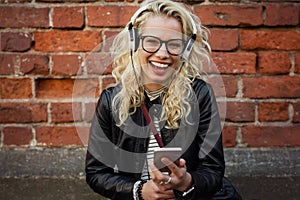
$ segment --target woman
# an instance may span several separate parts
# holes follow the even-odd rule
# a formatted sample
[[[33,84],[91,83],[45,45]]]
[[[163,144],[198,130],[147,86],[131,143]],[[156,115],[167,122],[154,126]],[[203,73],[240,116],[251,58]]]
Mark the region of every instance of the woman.
[[[94,191],[108,198],[124,200],[129,199],[210,199],[221,189],[224,172],[224,162],[220,121],[214,95],[210,85],[201,79],[203,65],[209,63],[209,54],[207,53],[210,49],[207,39],[206,31],[195,16],[179,3],[168,1],[151,1],[142,6],[135,14],[126,28],[115,38],[112,50],[114,54],[114,66],[113,75],[116,80],[116,85],[103,91],[98,102],[91,128],[86,161],[86,181]],[[183,151],[178,166],[167,158],[161,159],[169,168],[170,173],[163,173],[152,163],[153,149],[161,148],[158,146],[181,147]],[[162,143],[161,145],[153,138],[153,131],[160,136]],[[149,118],[154,122],[155,131],[149,127]]]

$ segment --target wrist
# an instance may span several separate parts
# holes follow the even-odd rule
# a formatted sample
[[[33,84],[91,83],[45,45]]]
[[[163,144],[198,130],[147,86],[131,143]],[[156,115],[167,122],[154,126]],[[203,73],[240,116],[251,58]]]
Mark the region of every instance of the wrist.
[[[191,174],[187,172],[186,175],[186,177],[184,183],[182,187],[178,188],[179,191],[184,192],[185,192],[191,188],[192,188],[193,184],[193,182]]]
[[[133,193],[134,199],[135,200],[143,200],[142,193],[142,189],[145,182],[146,184],[146,181],[144,180],[139,180],[141,181],[137,181],[134,185]]]

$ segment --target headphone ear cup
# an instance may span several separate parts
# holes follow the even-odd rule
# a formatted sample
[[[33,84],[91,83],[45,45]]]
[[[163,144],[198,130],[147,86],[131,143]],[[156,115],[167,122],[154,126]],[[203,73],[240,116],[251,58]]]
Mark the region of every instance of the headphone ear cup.
[[[135,28],[133,29],[134,33],[134,51],[138,51],[136,50],[138,49],[140,40],[138,30],[139,29]]]

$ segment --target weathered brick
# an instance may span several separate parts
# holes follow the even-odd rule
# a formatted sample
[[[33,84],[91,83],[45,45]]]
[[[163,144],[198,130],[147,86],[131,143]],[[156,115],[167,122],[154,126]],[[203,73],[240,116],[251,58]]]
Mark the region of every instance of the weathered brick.
[[[7,0],[8,3],[25,3],[30,2],[33,0]],[[4,3],[4,0],[3,1]],[[0,0],[0,2],[1,2],[1,1]]]
[[[294,68],[294,72],[296,73],[300,73],[300,53],[295,53],[294,56],[294,65],[295,63]]]
[[[223,146],[226,147],[232,147],[236,146],[236,139],[237,131],[237,127],[233,126],[224,126],[222,132]]]
[[[262,122],[283,121],[287,121],[289,118],[289,103],[287,102],[260,102],[258,105],[258,120]]]
[[[265,13],[266,17],[264,24],[270,26],[275,26],[294,25],[298,25],[299,21],[299,5],[285,4],[269,4],[265,5]]]
[[[253,98],[299,98],[300,96],[300,77],[279,76],[279,77],[271,77],[265,76],[267,77],[245,77],[241,80],[243,80],[243,95],[244,97]]]
[[[33,96],[32,91],[32,83],[31,79],[27,78],[0,78],[0,98],[3,99],[23,99],[30,98]]]
[[[295,123],[300,123],[300,102],[295,103],[291,104],[293,105],[293,120],[291,120]]]
[[[214,52],[212,55],[213,61],[215,62],[217,69],[213,67],[210,72],[219,72],[222,74],[255,74],[256,72],[256,54],[254,53],[243,52],[233,53]]]
[[[238,30],[232,29],[210,29],[211,34],[211,38],[209,38],[212,50],[217,51],[230,51],[234,50],[238,48],[238,34],[239,34]]]
[[[255,119],[255,103],[249,102],[227,102],[227,106],[226,121],[231,122],[253,122]]]
[[[84,11],[83,7],[55,7],[57,8],[53,8],[53,27],[58,28],[81,28],[84,24]]]
[[[115,84],[115,79],[111,77],[106,77],[102,78],[102,90],[103,90],[109,87],[110,86],[111,86]]]
[[[37,2],[46,2],[61,3],[68,3],[72,2],[77,3],[75,2],[80,3],[88,2],[86,3],[91,2],[95,2],[99,0],[34,0]]]
[[[42,75],[48,75],[49,73],[49,60],[48,56],[44,55],[25,54],[20,56],[22,57],[21,58],[20,73],[23,74]]]
[[[32,37],[30,33],[21,33],[13,32],[6,32],[1,34],[1,49],[2,51],[19,52],[29,51],[32,45],[32,41],[31,37]]]
[[[260,52],[258,55],[258,69],[259,73],[264,74],[287,74],[290,72],[291,64],[290,57],[288,53],[274,52]]]
[[[75,98],[92,98],[96,96],[97,98],[99,91],[99,81],[96,79],[76,79],[78,80],[72,79],[37,79],[36,82],[36,94],[37,98],[47,99],[47,98],[51,99],[70,98],[74,97]]]
[[[201,22],[205,25],[216,26],[258,26],[263,24],[262,13],[263,10],[261,5],[245,4],[235,4],[231,5],[225,4],[223,5],[205,5],[195,6],[194,10],[196,15],[200,18]]]
[[[13,6],[2,6],[4,7],[0,7],[0,27],[7,27],[16,28],[29,27],[44,28],[48,28],[49,26],[49,13],[50,9],[48,8],[27,7]]]
[[[300,48],[300,31],[298,30],[272,30],[268,29],[270,30],[241,30],[241,48],[244,50],[295,50],[299,50]]]
[[[23,103],[17,102],[19,103],[0,103],[0,123],[29,123],[46,122],[47,120],[47,104],[43,103]]]
[[[10,145],[19,146],[24,146],[24,145],[28,146],[33,137],[31,128],[23,127],[4,127],[3,130],[3,145],[6,146],[12,146]]]
[[[104,31],[105,42],[102,44],[104,45],[103,50],[105,52],[111,52],[110,48],[112,47],[113,41],[115,37],[119,32],[120,34],[120,31],[109,30],[105,30],[107,31]]]
[[[113,61],[110,53],[102,52],[95,52],[88,54],[86,57],[86,61],[87,73],[90,74],[96,74],[107,75],[112,73],[112,65]]]
[[[53,30],[55,31],[43,32],[36,32],[34,33],[35,43],[35,50],[37,51],[52,52],[66,52],[70,51],[79,52],[83,51],[84,52],[88,51],[92,51],[96,46],[102,42],[101,33],[102,32],[96,31],[59,31]]]
[[[207,81],[212,87],[214,91],[216,97],[232,97],[236,96],[238,88],[237,85],[237,81],[238,81],[236,77],[223,76],[219,76],[211,75],[213,76],[208,76],[208,80]]]
[[[0,54],[0,75],[11,75],[15,73],[15,67],[18,63],[18,57],[16,55],[12,54]]]
[[[133,13],[139,8],[135,6],[114,6],[108,5],[106,6],[88,6],[87,8],[87,12],[88,26],[109,27],[116,27],[125,26],[130,20]]]
[[[84,121],[91,122],[92,119],[94,115],[96,107],[96,103],[86,103],[84,104],[85,106]]]
[[[36,130],[36,134],[37,146],[50,146],[54,147],[71,146],[82,146],[82,142],[79,136],[75,127],[71,127],[51,126],[48,126],[44,127],[37,127]]]
[[[243,143],[247,144],[248,147],[276,147],[274,146],[283,147],[291,147],[300,146],[300,126],[266,126],[257,127],[255,126],[244,126],[246,127],[242,127],[242,137]]]
[[[72,54],[73,55],[53,55],[52,58],[53,65],[52,68],[52,74],[55,75],[62,75],[66,76],[71,75],[80,75],[82,74],[82,70],[81,66],[82,62],[82,58],[80,55],[76,55]]]
[[[82,108],[80,103],[52,103],[51,106],[51,121],[55,123],[69,122],[73,122],[82,121]]]

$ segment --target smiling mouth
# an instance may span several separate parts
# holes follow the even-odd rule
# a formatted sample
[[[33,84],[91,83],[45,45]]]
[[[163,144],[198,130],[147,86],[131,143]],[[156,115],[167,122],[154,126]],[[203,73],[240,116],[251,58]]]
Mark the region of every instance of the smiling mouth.
[[[150,61],[150,64],[154,67],[160,69],[166,69],[171,65],[169,64],[165,64],[152,61]]]

